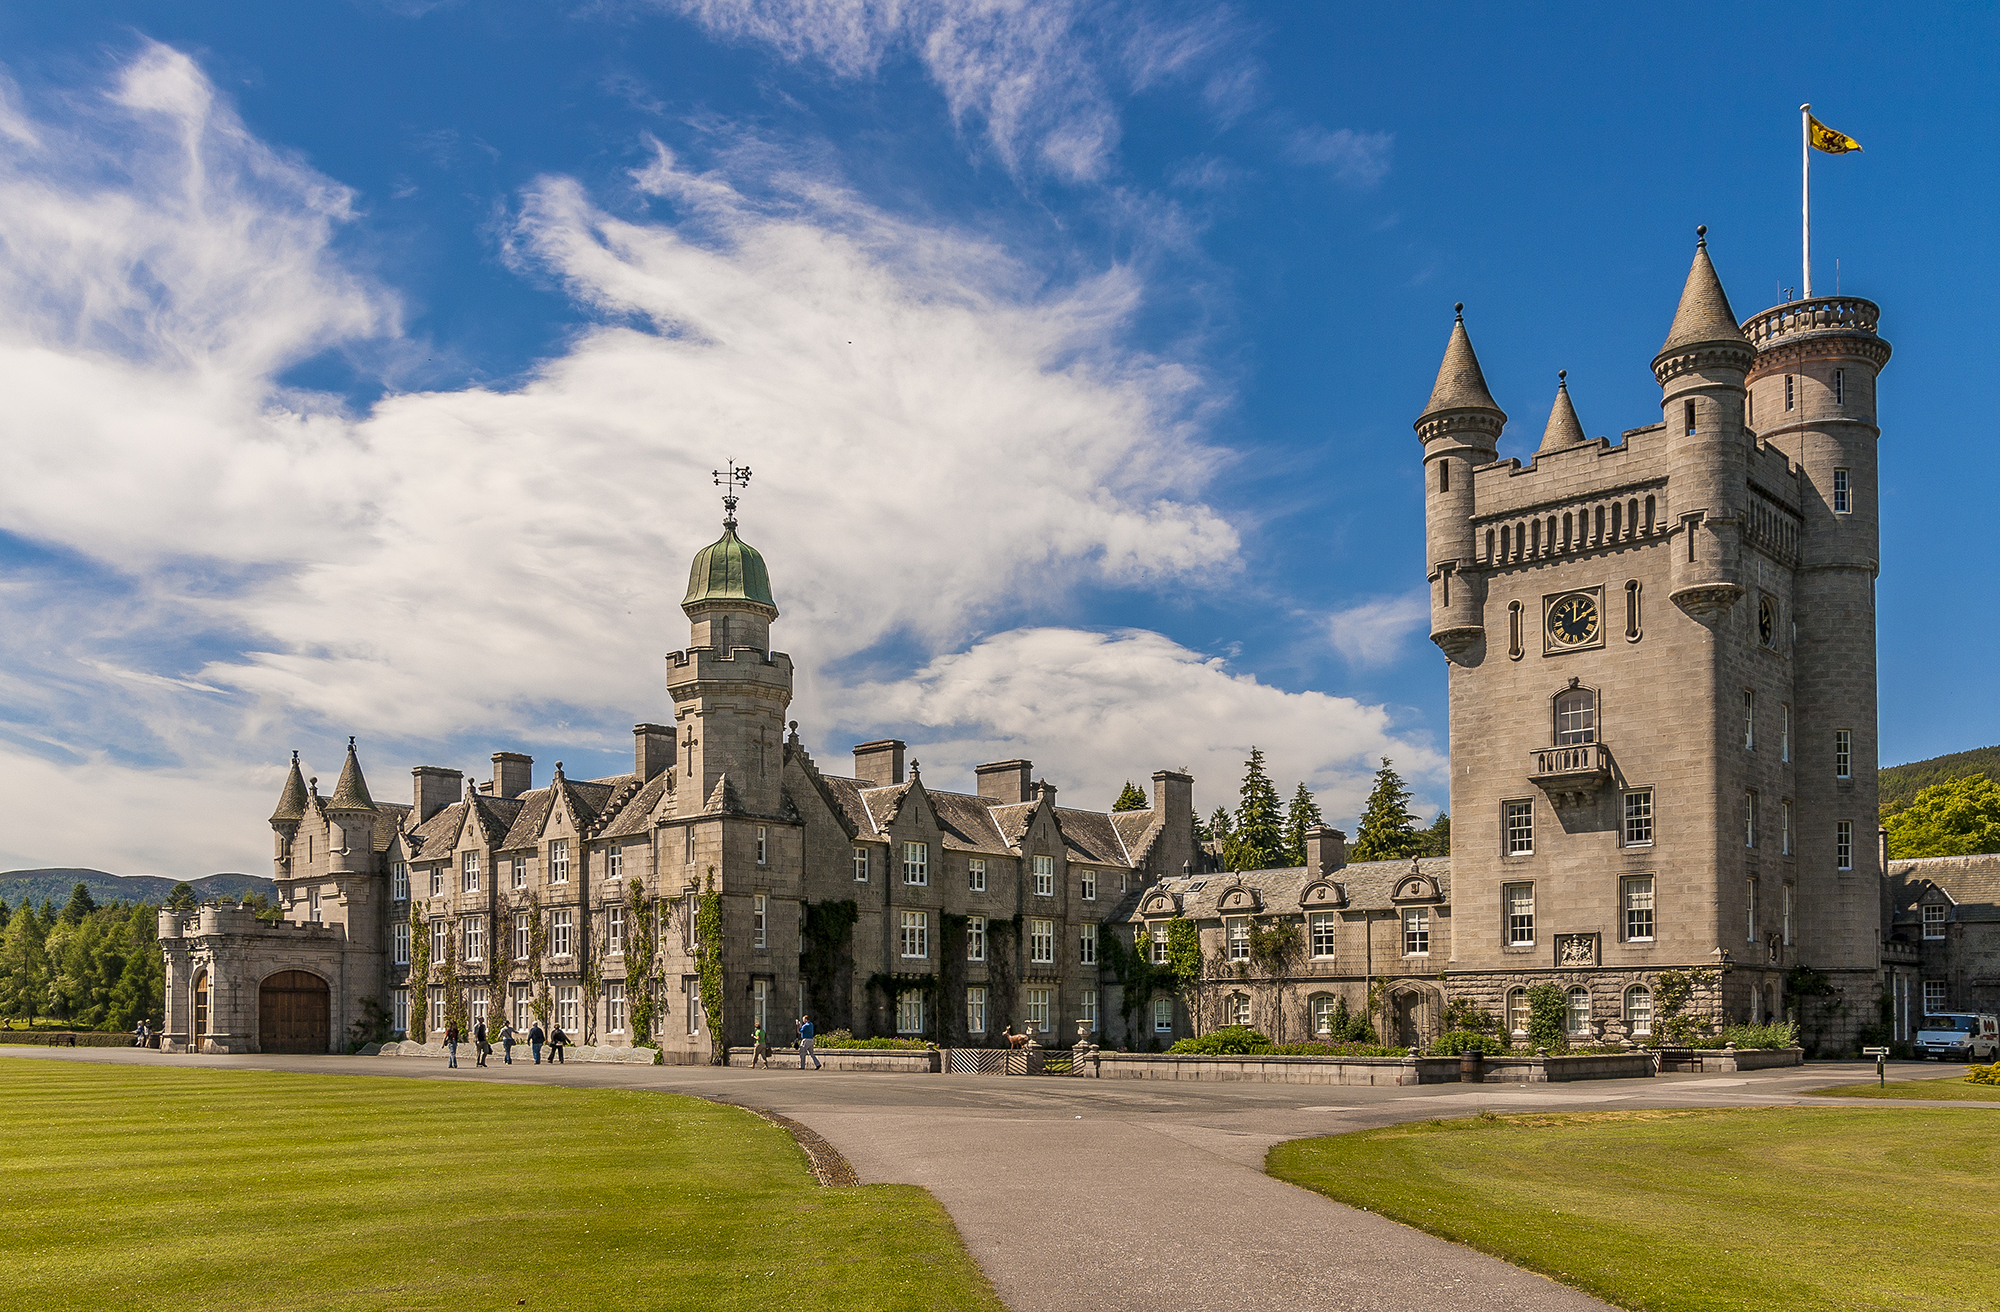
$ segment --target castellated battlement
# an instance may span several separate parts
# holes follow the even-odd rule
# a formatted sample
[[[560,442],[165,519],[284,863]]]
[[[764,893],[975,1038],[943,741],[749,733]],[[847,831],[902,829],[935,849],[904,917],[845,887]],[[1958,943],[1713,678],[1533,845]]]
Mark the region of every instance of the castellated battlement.
[[[687,678],[727,677],[739,681],[748,676],[757,681],[790,681],[794,664],[789,654],[748,647],[733,647],[726,650],[707,647],[694,647],[669,653],[665,657],[674,673],[674,682]],[[757,666],[767,667],[769,674],[756,670]]]

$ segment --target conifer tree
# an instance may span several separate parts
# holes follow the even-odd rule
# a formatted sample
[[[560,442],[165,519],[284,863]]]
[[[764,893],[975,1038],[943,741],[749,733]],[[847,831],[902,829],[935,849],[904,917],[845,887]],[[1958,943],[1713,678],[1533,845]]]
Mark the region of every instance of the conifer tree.
[[[1115,812],[1139,811],[1149,809],[1150,803],[1147,798],[1131,781],[1127,780],[1119,796],[1111,809]]]
[[[199,898],[190,884],[185,881],[179,881],[171,888],[164,904],[170,910],[184,914],[195,909],[198,905]]]
[[[1265,770],[1263,752],[1253,745],[1240,790],[1240,803],[1235,817],[1233,858],[1230,862],[1230,869],[1238,870],[1270,868],[1282,860],[1285,852],[1284,828],[1279,795]]]
[[[46,932],[32,906],[25,901],[10,919],[4,938],[0,940],[0,1016],[23,1016],[31,1020],[42,1012],[46,1004],[48,985],[48,964],[44,949]]]
[[[71,897],[60,917],[62,924],[74,926],[80,923],[98,907],[84,882],[77,881],[74,886]]]
[[[1424,845],[1419,855],[1427,857],[1447,857],[1451,855],[1450,828],[1449,814],[1441,811],[1434,821],[1422,834]]]
[[[1218,806],[1211,816],[1206,826],[1208,840],[1215,844],[1217,854],[1222,858],[1225,868],[1231,869],[1236,868],[1230,863],[1233,846],[1232,819],[1227,808]]]
[[[1308,830],[1323,823],[1323,816],[1313,796],[1302,781],[1297,787],[1287,810],[1284,825],[1287,865],[1301,865],[1305,863],[1305,835]]]
[[[1412,796],[1389,758],[1382,758],[1382,764],[1360,820],[1356,842],[1350,852],[1350,859],[1357,862],[1397,859],[1417,855],[1425,841],[1414,829],[1414,817],[1407,807]]]

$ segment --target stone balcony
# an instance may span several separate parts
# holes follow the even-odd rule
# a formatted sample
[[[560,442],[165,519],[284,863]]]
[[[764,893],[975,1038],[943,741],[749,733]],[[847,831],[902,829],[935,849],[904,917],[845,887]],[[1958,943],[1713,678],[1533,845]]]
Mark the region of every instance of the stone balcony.
[[[1612,777],[1611,760],[1608,749],[1600,743],[1539,748],[1531,753],[1530,780],[1544,790],[1557,809],[1588,804]]]
[[[1819,333],[1876,334],[1880,308],[1873,302],[1857,297],[1828,297],[1789,302],[1758,314],[1743,324],[1743,332],[1759,350],[1788,340]]]

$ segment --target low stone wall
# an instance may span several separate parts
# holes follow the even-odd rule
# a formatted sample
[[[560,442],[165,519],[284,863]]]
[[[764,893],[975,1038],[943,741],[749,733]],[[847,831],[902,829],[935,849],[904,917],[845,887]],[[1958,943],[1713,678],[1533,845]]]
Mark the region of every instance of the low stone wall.
[[[1660,1070],[1672,1073],[1730,1073],[1801,1065],[1804,1051],[1800,1048],[1778,1049],[1669,1049],[1659,1051]]]
[[[566,1046],[564,1062],[622,1063],[656,1065],[658,1049],[643,1046],[583,1045]],[[380,1045],[365,1045],[358,1054],[364,1056],[394,1056],[445,1059],[449,1056],[443,1044],[428,1044],[411,1041],[392,1041]],[[470,1042],[461,1042],[459,1055],[462,1065],[476,1061],[476,1054]],[[514,1050],[517,1063],[533,1060],[527,1043],[517,1043]],[[499,1061],[498,1045],[489,1061]],[[545,1062],[550,1059],[549,1050],[545,1045],[543,1055]]]
[[[1130,1054],[1099,1051],[1092,1063],[1098,1078],[1216,1082],[1267,1082],[1292,1084],[1394,1086],[1457,1082],[1459,1067],[1458,1057],[1335,1057],[1270,1055],[1214,1056],[1167,1054]]]
[[[0,1044],[15,1044],[66,1047],[136,1047],[134,1036],[128,1033],[52,1031],[37,1031],[0,1029]]]
[[[1533,1083],[1601,1079],[1647,1078],[1656,1073],[1653,1053],[1635,1051],[1630,1053],[1515,1057],[1511,1056],[1488,1057],[1484,1062],[1483,1083]]]
[[[937,1073],[941,1070],[939,1050],[918,1050],[819,1048],[813,1049],[824,1067],[830,1070],[888,1073]],[[798,1048],[773,1048],[769,1057],[773,1068],[798,1068],[800,1058]],[[728,1050],[728,1064],[733,1067],[750,1067],[755,1049],[748,1047],[733,1047]]]

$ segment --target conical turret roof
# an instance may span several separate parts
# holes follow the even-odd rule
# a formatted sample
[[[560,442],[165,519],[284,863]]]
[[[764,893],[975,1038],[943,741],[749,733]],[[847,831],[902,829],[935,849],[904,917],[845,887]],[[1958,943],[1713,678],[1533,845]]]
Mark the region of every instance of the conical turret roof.
[[[308,794],[299,763],[298,753],[293,751],[289,773],[276,808],[270,819],[271,824],[295,824],[304,818],[308,801]]]
[[[736,533],[736,522],[733,516],[725,520],[724,536],[697,553],[691,566],[688,590],[683,605],[710,600],[746,601],[775,608],[766,565],[760,553],[739,538]]]
[[[1587,440],[1566,388],[1566,371],[1559,371],[1559,387],[1542,441],[1537,451],[1538,455],[1581,444]]]
[[[1499,412],[1499,408],[1491,396],[1463,323],[1461,303],[1454,308],[1457,315],[1433,390],[1424,411],[1426,415],[1449,409],[1482,409]]]
[[[334,792],[327,805],[329,810],[355,810],[372,811],[376,808],[370,796],[357,757],[354,740],[350,737],[345,763]]]
[[[1747,342],[1734,315],[1707,251],[1704,226],[1698,228],[1698,245],[1669,334],[1659,353],[1681,350],[1696,344],[1715,342]]]

